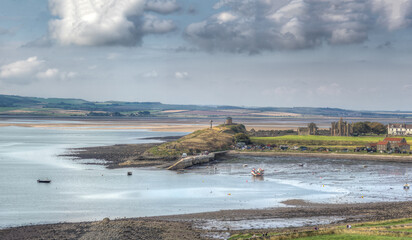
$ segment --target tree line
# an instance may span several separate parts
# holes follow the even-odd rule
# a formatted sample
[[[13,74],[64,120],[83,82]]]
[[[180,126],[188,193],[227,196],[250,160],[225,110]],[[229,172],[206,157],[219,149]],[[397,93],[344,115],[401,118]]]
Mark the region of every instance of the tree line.
[[[381,123],[377,122],[372,122],[366,121],[364,122],[357,122],[353,124],[353,133],[354,135],[358,135],[377,134],[375,135],[387,134],[387,127]]]

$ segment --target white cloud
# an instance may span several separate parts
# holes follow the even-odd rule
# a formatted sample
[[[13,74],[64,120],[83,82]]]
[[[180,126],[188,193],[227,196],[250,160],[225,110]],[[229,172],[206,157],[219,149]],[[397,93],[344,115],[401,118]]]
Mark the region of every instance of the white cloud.
[[[339,84],[335,83],[331,83],[333,84],[322,85],[317,88],[316,91],[317,94],[320,95],[325,96],[323,95],[336,96],[341,95],[342,91],[342,87]]]
[[[40,60],[35,56],[29,58],[25,60],[18,61],[8,64],[4,65],[0,67],[0,78],[5,79],[15,79],[18,81],[28,81],[28,78],[31,78],[35,73],[35,72],[39,70],[42,65],[43,65],[44,61]]]
[[[180,79],[184,79],[189,77],[189,76],[188,72],[175,72],[175,78]]]
[[[332,45],[343,44],[354,44],[366,41],[370,32],[377,30],[391,31],[412,26],[412,0],[347,0],[343,1],[327,0],[221,0],[213,7],[220,12],[211,16],[204,21],[190,24],[185,31],[186,39],[204,49],[212,51],[247,52],[253,53],[265,50],[269,50],[311,48],[319,46],[325,43]]]
[[[37,73],[36,76],[39,79],[54,79],[65,80],[73,78],[78,74],[74,72],[61,72],[59,69],[53,68],[50,69],[45,70],[47,71]]]
[[[165,14],[175,12],[179,10],[180,8],[176,1],[177,0],[148,0],[147,3],[146,1],[145,10],[150,11],[157,12],[155,13]]]
[[[143,74],[142,76],[146,78],[157,78],[159,76],[158,72],[153,70],[153,71],[148,72]]]
[[[227,12],[223,12],[221,13],[220,13],[216,15],[215,16],[219,23],[224,23],[236,20],[237,18],[239,18],[231,13]]]
[[[48,79],[57,79],[64,80],[73,78],[77,76],[77,73],[73,72],[67,72],[61,71],[56,68],[47,68],[45,60],[40,60],[35,56],[27,59],[18,61],[8,64],[4,65],[0,67],[0,80],[16,84],[23,84],[31,82],[39,79],[43,80]]]
[[[174,29],[172,21],[168,20],[160,20],[156,18],[143,19],[145,8],[154,11],[168,13],[176,3],[173,1],[158,1],[134,0],[124,0],[120,1],[116,0],[78,0],[74,1],[68,0],[49,0],[51,14],[57,17],[49,22],[49,30],[51,38],[63,45],[96,46],[113,45],[133,46],[141,44],[142,38],[146,33],[163,33]],[[160,6],[164,2],[166,6]]]
[[[36,74],[37,78],[42,79],[47,79],[54,78],[59,74],[59,70],[54,68],[55,69],[47,69],[46,71],[42,72],[40,72]]]

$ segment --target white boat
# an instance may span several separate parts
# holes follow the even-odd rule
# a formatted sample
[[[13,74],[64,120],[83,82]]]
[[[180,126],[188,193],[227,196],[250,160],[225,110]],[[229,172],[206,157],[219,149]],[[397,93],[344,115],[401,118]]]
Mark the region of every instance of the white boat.
[[[263,176],[264,172],[264,169],[260,168],[256,169],[254,167],[251,171],[251,174],[254,176]]]

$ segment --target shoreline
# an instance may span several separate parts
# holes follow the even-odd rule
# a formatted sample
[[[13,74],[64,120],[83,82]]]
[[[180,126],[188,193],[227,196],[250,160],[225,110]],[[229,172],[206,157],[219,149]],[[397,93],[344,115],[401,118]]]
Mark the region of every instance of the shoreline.
[[[155,167],[166,168],[175,162],[178,159],[174,157],[155,157],[145,156],[143,153],[152,147],[158,146],[166,142],[175,140],[181,136],[169,136],[171,137],[147,138],[153,140],[162,140],[165,142],[157,143],[127,144],[121,144],[106,146],[89,147],[81,148],[67,149],[65,153],[58,155],[62,157],[68,157],[74,161],[79,160],[96,159],[105,161],[105,163],[90,163],[97,165],[103,165],[110,169],[134,167]],[[332,158],[336,159],[355,160],[374,161],[387,162],[410,163],[412,162],[412,156],[379,155],[330,153],[310,153],[288,152],[278,152],[272,151],[260,152],[231,150],[222,158],[231,158],[243,156],[264,157],[287,157],[289,156],[301,158],[321,158],[328,159]]]
[[[32,225],[0,229],[0,239],[40,239],[59,238],[64,239],[68,238],[83,239],[132,239],[144,236],[144,239],[209,239],[206,235],[215,234],[222,234],[231,235],[251,231],[250,229],[233,230],[229,228],[225,229],[203,228],[208,222],[221,223],[236,223],[243,220],[257,220],[286,219],[292,221],[299,218],[336,217],[336,221],[326,225],[313,223],[307,226],[295,227],[291,229],[306,229],[310,226],[330,226],[338,224],[408,218],[412,217],[412,201],[402,202],[386,202],[341,204],[325,204],[306,202],[300,199],[291,199],[283,202],[287,207],[256,209],[226,210],[189,214],[119,219],[111,220],[106,218],[101,221]],[[280,231],[290,230],[290,227],[273,228],[260,228],[251,230],[259,233],[276,229]]]
[[[120,144],[105,146],[87,147],[66,149],[65,153],[59,155],[59,157],[69,157],[72,161],[81,160],[96,159],[106,161],[103,163],[89,163],[95,165],[103,165],[110,169],[134,167],[167,167],[175,162],[175,158],[145,156],[144,152],[149,149],[160,145],[166,142],[175,141],[183,136],[166,136],[164,137],[149,137],[143,139],[152,140],[158,140],[163,142],[155,143],[125,144]]]
[[[273,151],[269,152],[264,152],[242,151],[232,150],[227,153],[227,156],[231,157],[242,156],[268,157],[277,156],[291,156],[303,158],[309,157],[310,158],[329,158],[340,159],[357,160],[380,161],[393,162],[408,163],[412,162],[412,156],[407,156],[385,155],[377,155],[357,154],[353,154],[347,153],[349,154],[339,153],[311,153],[277,152]]]

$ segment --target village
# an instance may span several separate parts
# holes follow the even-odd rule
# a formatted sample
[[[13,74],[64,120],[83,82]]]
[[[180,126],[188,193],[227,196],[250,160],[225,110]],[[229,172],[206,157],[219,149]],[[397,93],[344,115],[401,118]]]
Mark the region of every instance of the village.
[[[412,136],[412,125],[407,124],[391,123],[386,126],[380,123],[374,122],[363,122],[349,123],[341,118],[339,121],[331,123],[330,129],[319,129],[315,123],[310,123],[305,127],[300,127],[296,130],[260,130],[256,131],[252,128],[248,133],[249,138],[245,141],[236,141],[236,145],[232,146],[234,150],[262,151],[286,151],[314,152],[369,153],[392,154],[412,154],[410,146],[407,141],[408,136]]]

